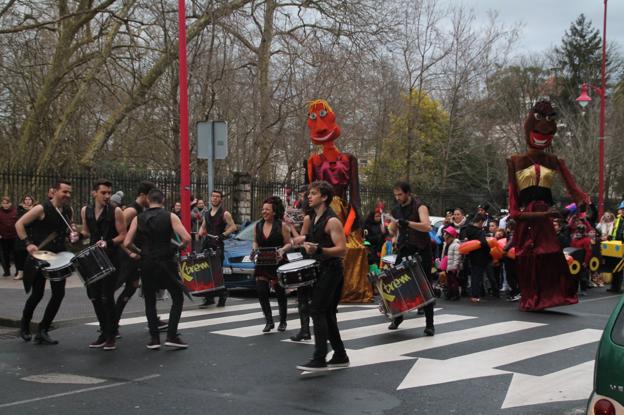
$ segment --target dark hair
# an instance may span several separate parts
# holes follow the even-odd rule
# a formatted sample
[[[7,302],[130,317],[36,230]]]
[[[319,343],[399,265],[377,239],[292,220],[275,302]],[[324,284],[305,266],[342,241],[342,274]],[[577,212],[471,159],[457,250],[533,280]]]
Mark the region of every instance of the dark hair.
[[[216,193],[219,194],[222,199],[224,194],[223,191],[219,190],[212,190],[211,194],[212,196],[212,193]]]
[[[457,207],[453,209],[453,212],[457,210],[461,212],[463,216],[464,214],[465,216],[465,210],[464,212],[463,208],[459,207]]]
[[[472,219],[471,223],[476,223],[485,221],[486,217],[486,216],[480,213],[476,213]]]
[[[309,189],[316,189],[320,192],[321,196],[328,196],[324,203],[328,207],[330,206],[332,199],[334,195],[334,190],[331,184],[326,181],[322,180],[318,180],[309,184]]]
[[[159,189],[155,187],[148,191],[147,197],[148,201],[152,203],[163,204],[164,200],[164,193]]]
[[[367,216],[365,222],[368,223],[374,223],[374,218],[376,213],[379,213],[375,210],[372,210]]]
[[[70,186],[71,186],[71,182],[69,180],[63,179],[58,179],[54,184],[52,187],[56,190],[60,189],[61,185],[64,184]]]
[[[411,193],[411,188],[410,184],[404,181],[396,181],[393,186],[393,190],[396,189],[400,189],[402,192],[407,193]]]
[[[98,179],[94,184],[92,190],[94,191],[98,191],[100,186],[103,186],[112,188],[112,182],[106,179]]]
[[[144,181],[139,184],[139,185],[137,189],[137,196],[141,195],[142,194],[148,195],[150,191],[156,187],[154,183],[148,181]]]
[[[491,219],[488,224],[488,225],[492,223],[495,223],[498,229],[499,221],[500,220],[495,219]]]
[[[271,204],[273,209],[274,213],[276,219],[283,220],[285,209],[282,201],[279,197],[275,196],[270,196],[263,201],[263,205],[266,204]]]

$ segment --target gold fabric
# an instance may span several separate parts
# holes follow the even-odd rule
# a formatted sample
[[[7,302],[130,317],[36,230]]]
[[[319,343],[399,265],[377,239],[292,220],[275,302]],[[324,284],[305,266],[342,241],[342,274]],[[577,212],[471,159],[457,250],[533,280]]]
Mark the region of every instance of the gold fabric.
[[[552,188],[556,175],[556,171],[539,164],[540,172],[539,182],[538,183],[536,164],[534,164],[516,172],[516,179],[519,191],[521,191],[529,187],[534,186]]]
[[[344,280],[341,298],[341,302],[352,303],[368,303],[373,301],[373,290],[371,285],[368,280],[368,259],[366,247],[363,244],[363,238],[361,228],[351,232],[347,237],[347,253],[344,259]],[[335,196],[330,205],[340,220],[344,224],[348,214],[348,207],[340,197]]]

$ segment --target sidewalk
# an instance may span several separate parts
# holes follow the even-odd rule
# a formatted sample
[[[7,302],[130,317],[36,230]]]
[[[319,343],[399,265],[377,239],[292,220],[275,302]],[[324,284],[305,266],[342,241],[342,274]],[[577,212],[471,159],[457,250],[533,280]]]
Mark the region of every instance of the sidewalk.
[[[67,279],[65,297],[58,313],[54,321],[54,326],[58,327],[81,320],[88,321],[97,321],[91,302],[87,297],[86,290],[80,279],[75,274]],[[13,279],[14,270],[11,277],[0,277],[0,326],[9,327],[19,327],[23,307],[28,296],[24,289],[22,281]],[[145,315],[143,298],[139,296],[140,289],[135,294],[125,308],[123,317],[133,317]],[[44,311],[51,294],[48,282],[44,296],[35,311],[32,322],[39,322],[43,316]],[[201,302],[201,298],[194,297],[193,303],[185,296],[184,309],[196,309]],[[168,313],[172,303],[168,300],[157,302],[157,310],[164,313]],[[120,291],[115,294],[119,295]]]

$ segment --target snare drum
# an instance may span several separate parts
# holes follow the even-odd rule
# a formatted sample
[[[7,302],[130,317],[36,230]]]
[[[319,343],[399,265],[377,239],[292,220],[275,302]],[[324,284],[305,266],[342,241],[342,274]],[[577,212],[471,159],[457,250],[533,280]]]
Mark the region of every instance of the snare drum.
[[[224,289],[225,287],[222,269],[221,257],[217,251],[209,249],[201,253],[193,253],[188,256],[182,256],[179,265],[179,273],[185,286],[191,294],[195,295]]]
[[[281,265],[277,270],[278,283],[283,287],[289,289],[297,288],[299,287],[313,285],[318,277],[319,271],[319,263],[315,260],[309,259],[305,259]]]
[[[280,256],[278,252],[278,247],[260,247],[255,250],[255,264],[258,266],[277,266],[280,261]]]
[[[72,262],[74,255],[70,252],[62,251],[64,252],[54,253],[46,251],[37,251],[32,255],[35,260],[44,277],[51,281],[62,281],[72,275],[74,269]]]
[[[383,270],[377,277],[376,282],[378,290],[381,295],[386,314],[391,320],[415,309],[419,309],[435,301],[434,294],[428,279],[423,271],[419,260],[410,259],[403,262],[397,266]]]
[[[92,245],[76,254],[72,261],[73,264],[76,269],[81,280],[85,286],[100,280],[111,274],[116,270],[109,258],[104,249],[96,245]]]

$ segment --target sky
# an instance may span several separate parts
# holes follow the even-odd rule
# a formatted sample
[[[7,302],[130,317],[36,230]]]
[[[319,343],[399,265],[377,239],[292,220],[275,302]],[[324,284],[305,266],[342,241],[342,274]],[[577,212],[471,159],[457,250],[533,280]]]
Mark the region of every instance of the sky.
[[[602,35],[604,7],[604,0],[464,0],[460,2],[474,10],[478,22],[486,22],[488,9],[498,11],[500,22],[509,25],[517,23],[523,24],[517,45],[518,54],[527,54],[544,51],[555,45],[559,45],[565,31],[569,29],[571,23],[582,13]],[[607,43],[617,42],[620,53],[624,54],[624,4],[624,0],[608,0],[607,7]],[[447,0],[454,3],[455,0]]]

